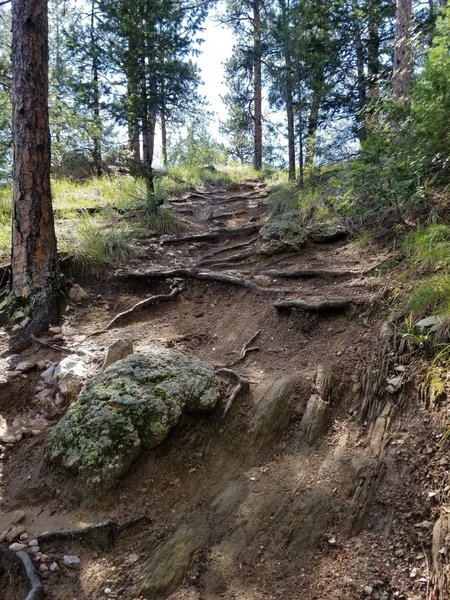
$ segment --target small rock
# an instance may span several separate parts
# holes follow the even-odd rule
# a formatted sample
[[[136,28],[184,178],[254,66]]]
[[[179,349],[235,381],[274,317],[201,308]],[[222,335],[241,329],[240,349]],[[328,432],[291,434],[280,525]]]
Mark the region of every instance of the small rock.
[[[30,317],[26,317],[20,322],[20,326],[23,328],[25,328],[31,323],[31,319]]]
[[[9,529],[4,529],[0,534],[0,542],[4,542],[6,539],[7,535],[9,531]]]
[[[46,362],[42,360],[36,363],[36,368],[41,371],[44,371],[46,368]]]
[[[371,596],[373,592],[373,587],[368,585],[364,587],[364,592],[367,596]]]
[[[34,538],[28,542],[28,545],[31,547],[35,547],[39,546],[38,540]]]
[[[46,554],[42,554],[40,557],[40,561],[42,562],[46,562],[48,560],[48,556]]]
[[[22,534],[26,531],[24,526],[18,526],[13,528],[11,528],[6,537],[6,541],[10,543],[12,542]]]
[[[49,569],[51,572],[55,572],[59,570],[59,566],[57,562],[55,561],[54,561],[50,564]]]
[[[22,361],[17,365],[15,371],[24,373],[30,371],[36,366],[36,362],[34,361]]]
[[[17,524],[24,520],[25,518],[25,512],[20,510],[17,510],[12,514],[11,521],[12,524]]]
[[[39,571],[43,573],[44,573],[48,572],[49,568],[48,567],[45,563],[41,563],[39,566]]]
[[[55,367],[53,366],[49,366],[41,375],[42,380],[48,385],[51,384],[54,376],[55,371]]]
[[[88,295],[79,284],[74,284],[70,290],[69,291],[69,297],[73,302],[78,303],[88,299]]]
[[[104,369],[121,359],[125,358],[131,354],[133,354],[133,344],[131,339],[121,339],[113,342],[108,348],[105,359],[103,363],[103,367]]]
[[[22,533],[19,537],[20,541],[26,541],[28,538],[28,534],[26,532]]]
[[[25,544],[16,542],[17,543],[12,543],[9,547],[10,550],[16,552],[23,551],[26,547],[26,545]]]
[[[59,326],[50,326],[48,329],[49,333],[56,335],[61,334],[62,332],[62,328]]]
[[[410,573],[410,578],[413,579],[417,577],[418,571],[416,568],[413,568]]]
[[[79,565],[81,561],[79,557],[76,555],[64,555],[63,560],[63,561],[65,565],[70,567],[74,567]]]
[[[105,596],[106,595],[110,595],[112,593],[112,589],[108,587],[104,589]]]
[[[30,553],[35,557],[39,555],[40,553],[40,547],[38,546],[31,546],[30,549]]]

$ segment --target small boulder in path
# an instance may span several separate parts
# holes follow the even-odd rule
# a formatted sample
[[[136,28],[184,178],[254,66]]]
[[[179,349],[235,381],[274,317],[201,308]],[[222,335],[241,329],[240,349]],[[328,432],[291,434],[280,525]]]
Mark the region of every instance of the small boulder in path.
[[[270,221],[261,228],[258,241],[258,253],[261,255],[270,256],[276,254],[288,252],[297,252],[305,246],[307,239],[306,231],[299,221],[298,213],[286,213],[281,220]]]
[[[333,243],[345,239],[348,235],[347,229],[342,225],[338,223],[328,222],[316,222],[307,227],[307,232],[308,238],[315,243],[322,244]]]
[[[109,488],[114,486],[127,471],[143,448],[150,449],[160,444],[168,435],[184,411],[208,411],[214,408],[219,398],[219,389],[213,368],[199,360],[165,348],[153,347],[144,354],[133,354],[113,364],[84,387],[78,399],[55,428],[50,438],[48,452],[49,459],[75,472],[91,487]]]

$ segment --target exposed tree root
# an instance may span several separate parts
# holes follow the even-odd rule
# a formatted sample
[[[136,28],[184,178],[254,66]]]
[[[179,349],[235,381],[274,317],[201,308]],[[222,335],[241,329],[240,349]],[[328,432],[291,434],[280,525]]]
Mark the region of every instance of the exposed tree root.
[[[199,266],[208,266],[218,264],[223,265],[228,264],[232,264],[241,262],[253,256],[253,250],[246,250],[248,251],[237,254],[232,255],[228,257],[221,258],[217,258],[203,259],[196,264]]]
[[[364,271],[339,270],[317,269],[295,269],[293,270],[270,270],[265,272],[263,274],[273,278],[296,279],[321,278],[335,278],[357,276],[363,275]]]
[[[223,239],[228,239],[242,236],[243,235],[251,235],[259,232],[262,226],[260,225],[251,225],[232,229],[224,228],[210,231],[210,232],[202,234],[196,234],[185,236],[168,238],[162,241],[163,244],[180,245],[178,244],[188,243],[217,241]]]
[[[331,312],[341,310],[347,310],[355,304],[351,299],[345,299],[327,300],[316,302],[311,302],[299,299],[295,300],[283,300],[274,303],[275,308],[279,310],[294,309],[300,309],[312,312]]]
[[[36,537],[40,545],[47,543],[66,541],[79,541],[90,542],[93,546],[108,549],[115,543],[116,536],[123,531],[137,524],[150,523],[151,519],[145,515],[141,515],[122,523],[118,523],[112,519],[93,525],[82,528],[71,530],[67,530],[43,533]]]
[[[250,280],[235,276],[222,273],[212,272],[203,272],[190,269],[177,269],[168,271],[127,272],[119,276],[122,279],[133,279],[152,280],[176,278],[189,278],[230,284],[243,287],[257,291],[264,292],[271,291],[275,292],[277,290],[268,290],[261,288],[256,284]]]
[[[259,347],[253,346],[252,348],[251,344],[257,339],[261,332],[261,330],[258,330],[243,346],[240,353],[239,357],[233,362],[228,366],[230,367],[235,365],[243,361],[248,353],[255,351],[259,351]]]
[[[18,565],[24,576],[27,583],[28,590],[29,590],[24,600],[40,600],[43,596],[43,590],[41,582],[39,578],[32,560],[28,554],[24,552],[14,552],[5,548],[0,543],[0,553],[9,563]]]
[[[256,242],[258,238],[256,236],[250,240],[242,243],[236,244],[229,246],[225,246],[209,253],[204,255],[202,260],[206,260],[214,257],[220,254],[231,251],[247,247],[251,245]]]
[[[226,368],[220,368],[216,370],[216,375],[222,375],[233,380],[236,384],[225,406],[223,413],[223,417],[225,417],[229,411],[234,401],[240,393],[248,390],[250,383],[248,379],[244,378],[232,369]]]
[[[104,331],[109,330],[125,320],[130,316],[156,304],[176,298],[183,288],[180,286],[175,286],[169,294],[161,294],[149,297],[137,303],[129,309],[118,314],[108,323]]]

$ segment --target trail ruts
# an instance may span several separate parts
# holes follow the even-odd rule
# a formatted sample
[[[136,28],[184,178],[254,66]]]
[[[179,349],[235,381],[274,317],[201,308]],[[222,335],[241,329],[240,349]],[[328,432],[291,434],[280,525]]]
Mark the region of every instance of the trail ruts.
[[[165,245],[177,245],[192,242],[201,242],[218,241],[223,239],[239,237],[243,235],[252,235],[259,232],[262,226],[263,225],[253,225],[249,226],[245,226],[237,228],[223,228],[215,230],[202,234],[196,234],[178,237],[167,238],[161,241]]]

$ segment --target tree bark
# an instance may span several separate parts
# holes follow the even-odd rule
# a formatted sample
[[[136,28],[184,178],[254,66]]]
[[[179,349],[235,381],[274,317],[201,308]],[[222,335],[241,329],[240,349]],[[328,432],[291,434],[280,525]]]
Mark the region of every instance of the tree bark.
[[[257,171],[262,170],[262,63],[261,24],[261,16],[260,12],[261,4],[261,0],[253,0],[253,12],[254,46],[253,50],[254,54],[254,119],[254,167]]]
[[[289,172],[289,180],[294,181],[296,177],[296,163],[295,140],[294,114],[293,105],[293,100],[292,87],[289,78],[289,73],[286,74],[287,79],[286,84],[286,108],[287,120],[288,142]]]
[[[60,282],[50,183],[50,170],[51,158],[48,110],[48,39],[47,0],[13,0],[12,8],[13,133],[14,158],[13,171],[13,213],[12,236],[12,291],[17,301],[30,307],[31,322],[29,329],[33,334],[41,331],[51,322],[56,322],[59,317],[59,286]]]
[[[358,137],[360,142],[364,141],[367,137],[366,122],[366,85],[364,67],[364,50],[361,35],[361,28],[359,20],[359,16],[355,10],[354,20],[355,18],[355,27],[354,31],[355,35],[355,48],[357,72],[357,84],[358,106],[357,120],[358,128]]]
[[[317,77],[312,94],[311,106],[308,124],[308,135],[306,145],[306,150],[305,165],[312,165],[314,161],[318,124],[320,105],[322,97],[323,81],[323,73],[321,72]]]
[[[164,110],[162,110],[160,115],[161,125],[162,149],[162,155],[163,167],[166,169],[168,165],[168,152],[167,129],[167,121],[166,116]]]
[[[380,46],[379,19],[377,6],[378,0],[375,4],[373,1],[369,3],[368,20],[368,31],[367,54],[368,59],[367,66],[367,98],[372,99],[378,97],[378,81],[380,70]]]
[[[92,154],[95,171],[97,176],[101,176],[103,172],[102,149],[101,143],[102,141],[102,124],[100,110],[99,68],[99,63],[97,43],[95,27],[95,0],[92,0],[91,7],[90,39],[91,45],[92,67],[93,84],[92,91],[92,109],[94,129],[93,136],[93,147]]]
[[[394,50],[393,83],[393,91],[394,99],[405,107],[409,105],[409,99],[411,84],[411,36],[412,14],[412,0],[397,0],[396,25],[395,45]]]

